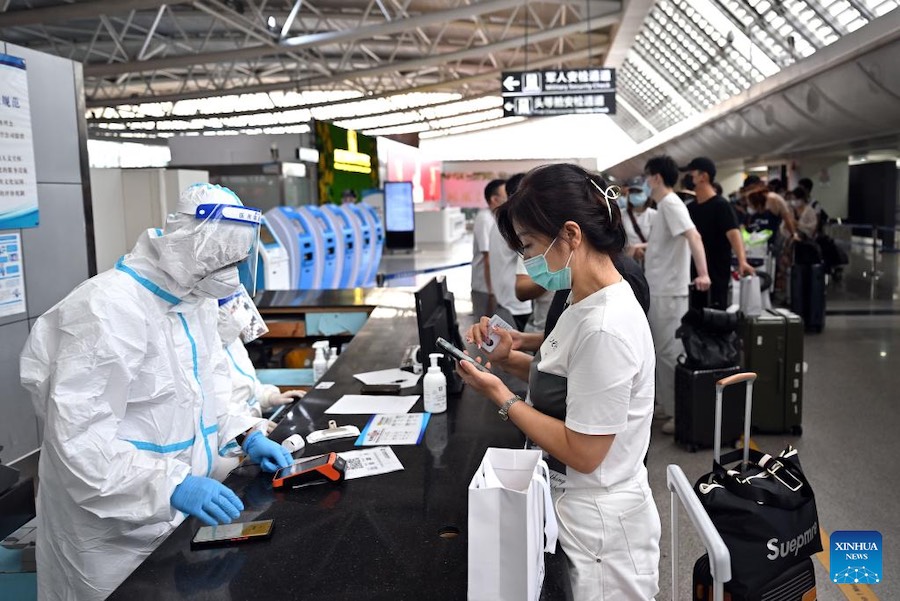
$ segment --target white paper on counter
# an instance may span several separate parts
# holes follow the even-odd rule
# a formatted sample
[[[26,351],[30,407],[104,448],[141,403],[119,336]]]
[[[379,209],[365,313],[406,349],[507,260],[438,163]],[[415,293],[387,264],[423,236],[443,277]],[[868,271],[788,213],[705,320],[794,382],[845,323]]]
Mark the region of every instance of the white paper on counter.
[[[402,396],[390,395],[344,395],[338,401],[325,411],[326,414],[400,414],[407,413],[419,399],[419,395]]]
[[[406,413],[408,414],[373,415],[355,442],[355,446],[392,445],[418,445],[422,439],[431,415],[430,413]]]
[[[347,463],[345,470],[345,479],[348,480],[403,470],[403,466],[392,449],[387,445],[365,449],[338,453]]]
[[[393,384],[399,384],[401,388],[405,388],[415,386],[420,378],[422,374],[416,374],[396,368],[361,373],[353,376],[363,384],[370,385]]]

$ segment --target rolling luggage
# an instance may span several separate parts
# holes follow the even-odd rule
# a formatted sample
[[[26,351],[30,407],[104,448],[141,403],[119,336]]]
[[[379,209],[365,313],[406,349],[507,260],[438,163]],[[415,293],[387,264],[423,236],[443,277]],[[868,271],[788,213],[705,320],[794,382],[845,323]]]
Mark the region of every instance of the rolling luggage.
[[[737,366],[715,369],[693,369],[677,364],[675,374],[675,442],[693,452],[700,448],[711,448],[714,443],[715,383],[721,379],[739,372],[741,368]],[[743,417],[740,411],[739,392],[732,388],[725,392],[727,399],[723,411],[722,440],[730,442],[736,441],[741,433]]]
[[[795,435],[802,435],[803,344],[803,323],[798,316],[785,309],[765,310],[761,315],[744,321],[743,337],[743,369],[759,374],[756,383],[757,396],[753,406],[751,425],[758,431],[769,433],[782,433],[789,432]]]
[[[726,578],[712,579],[709,555],[701,556],[694,565],[692,595],[694,600],[711,600],[724,579],[724,599],[735,601],[814,601],[816,597],[815,574],[811,556],[822,550],[814,494],[800,466],[796,450],[789,446],[775,457],[747,447],[721,456],[719,429],[722,419],[724,392],[734,384],[746,382],[744,416],[748,419],[752,409],[753,385],[759,375],[752,373],[740,373],[716,382],[716,423],[713,471],[701,477],[694,486],[694,490],[728,552],[731,567]],[[772,540],[789,540],[797,546],[771,556]],[[716,553],[718,570],[722,572],[722,553]],[[749,424],[744,423],[744,435],[749,438]],[[793,539],[795,531],[804,533]]]
[[[725,583],[725,599],[733,601],[816,601],[817,595],[814,566],[810,558],[806,558],[796,565],[788,569],[763,590],[744,596],[733,595],[728,590],[728,583]],[[713,601],[713,579],[711,575],[708,555],[703,555],[695,564],[693,570],[693,601]]]
[[[812,264],[796,264],[791,268],[790,295],[791,310],[803,319],[805,331],[819,333],[823,331],[825,320],[826,290],[825,279],[826,267],[822,262]]]

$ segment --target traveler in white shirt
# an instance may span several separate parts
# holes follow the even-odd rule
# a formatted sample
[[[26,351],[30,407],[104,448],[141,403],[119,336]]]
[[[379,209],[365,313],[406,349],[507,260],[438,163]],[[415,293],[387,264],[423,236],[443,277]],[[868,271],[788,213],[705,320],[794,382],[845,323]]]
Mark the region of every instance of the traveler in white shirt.
[[[650,234],[657,211],[650,206],[648,193],[644,190],[644,177],[636,177],[626,181],[626,204],[624,208],[623,223],[626,234],[626,253],[642,264]]]
[[[708,290],[710,285],[703,242],[684,203],[672,189],[678,180],[678,166],[670,156],[657,156],[646,163],[644,187],[648,194],[656,203],[657,213],[648,241],[644,262],[645,274],[650,288],[651,300],[648,317],[656,351],[656,398],[662,410],[670,419],[663,425],[663,433],[674,433],[675,422],[674,393],[675,368],[678,358],[684,351],[682,342],[674,335],[689,307],[690,261],[693,256],[698,275],[694,281],[695,288],[702,291]]]
[[[567,556],[575,601],[592,600],[650,599],[658,593],[660,521],[642,462],[649,444],[654,394],[654,354],[651,334],[643,311],[628,283],[623,280],[610,257],[621,252],[626,241],[614,190],[600,178],[573,164],[554,164],[529,171],[513,198],[496,212],[498,227],[509,247],[521,252],[531,279],[549,291],[571,288],[570,303],[535,357],[511,349],[513,337],[507,330],[496,330],[501,339],[489,357],[492,367],[529,381],[529,403],[514,395],[496,375],[479,372],[466,361],[457,368],[467,383],[498,406],[502,417],[511,420],[532,442],[547,452],[552,471],[553,497],[560,528],[560,543]],[[471,331],[479,340],[485,333]]]
[[[493,211],[507,200],[504,179],[494,179],[485,186],[484,192],[487,208],[481,208],[474,219],[473,232],[473,255],[471,273],[471,285],[473,312],[473,316],[491,315],[495,308],[495,300],[490,279],[489,256],[490,233],[494,225]]]
[[[516,252],[510,249],[494,224],[490,232],[488,269],[492,288],[496,301],[496,314],[519,331],[524,331],[532,312],[532,304],[530,299],[537,295],[535,289],[521,299],[517,293],[517,263],[519,258]],[[518,176],[514,176],[509,179],[516,185],[522,178]],[[504,188],[504,203],[508,197]],[[490,315],[487,311],[482,315]]]

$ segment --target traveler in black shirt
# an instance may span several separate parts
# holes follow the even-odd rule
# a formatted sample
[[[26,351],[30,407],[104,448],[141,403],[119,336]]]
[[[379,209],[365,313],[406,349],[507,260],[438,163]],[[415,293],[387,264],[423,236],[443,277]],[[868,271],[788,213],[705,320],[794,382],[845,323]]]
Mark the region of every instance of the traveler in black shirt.
[[[696,200],[688,205],[688,210],[692,220],[701,236],[706,253],[708,271],[711,282],[710,295],[710,306],[721,309],[727,309],[731,274],[731,250],[737,255],[739,271],[742,276],[755,273],[754,269],[747,263],[742,239],[735,213],[726,199],[716,193],[714,186],[716,168],[713,161],[704,157],[698,157],[679,170],[689,172],[694,185]],[[692,278],[696,275],[692,267]]]

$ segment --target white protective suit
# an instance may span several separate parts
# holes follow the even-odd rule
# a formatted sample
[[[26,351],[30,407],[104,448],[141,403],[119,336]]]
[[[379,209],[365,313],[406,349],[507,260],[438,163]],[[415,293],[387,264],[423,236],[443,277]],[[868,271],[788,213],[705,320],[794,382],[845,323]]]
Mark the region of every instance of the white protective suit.
[[[254,417],[229,410],[231,377],[217,330],[217,304],[209,291],[199,294],[201,280],[229,280],[232,265],[247,254],[247,239],[234,223],[198,225],[192,211],[200,203],[240,204],[229,190],[201,184],[186,190],[178,204],[179,215],[170,216],[163,237],[150,231],[142,233],[132,252],[121,259],[114,268],[83,283],[35,322],[21,357],[21,382],[30,392],[44,427],[39,470],[37,565],[38,599],[90,601],[106,598],[185,517],[170,504],[171,493],[188,475],[208,476],[216,454],[238,435],[265,422]]]

